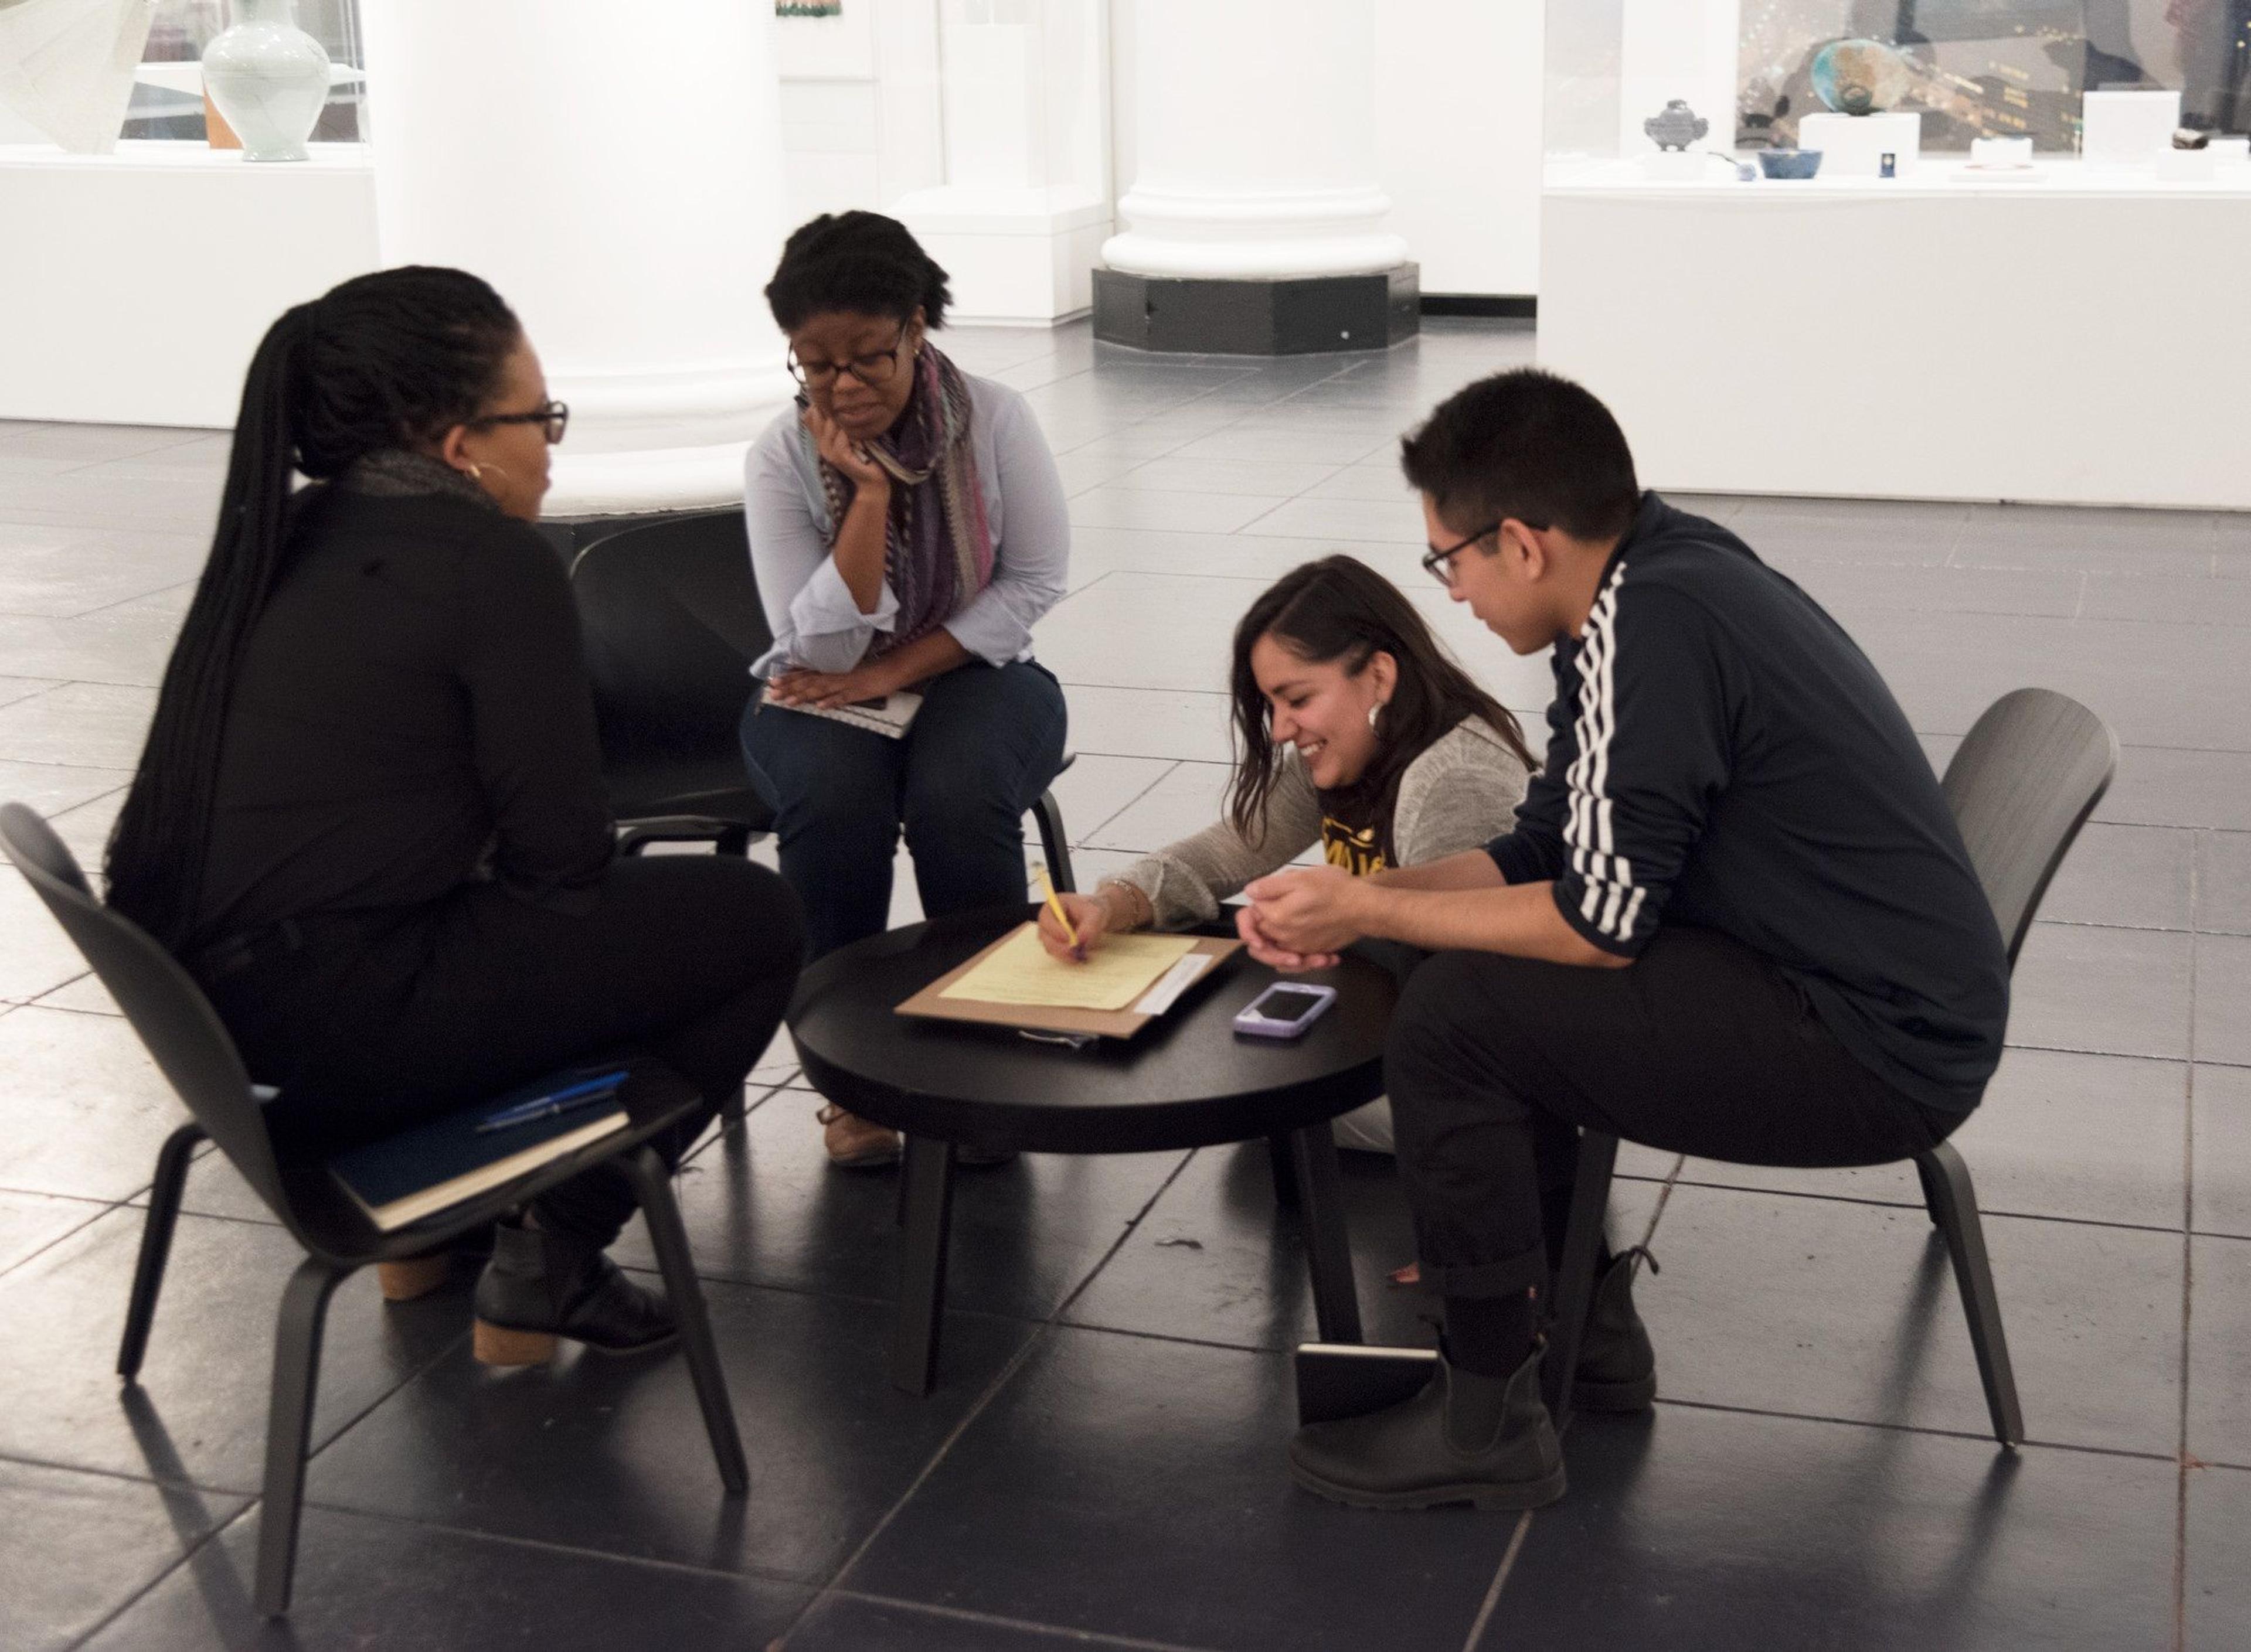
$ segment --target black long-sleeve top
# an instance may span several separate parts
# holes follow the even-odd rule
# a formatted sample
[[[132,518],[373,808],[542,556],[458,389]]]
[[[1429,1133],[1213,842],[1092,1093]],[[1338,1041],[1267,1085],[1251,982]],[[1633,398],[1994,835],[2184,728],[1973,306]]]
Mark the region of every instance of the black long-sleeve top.
[[[1804,989],[1817,1015],[1852,1055],[1913,1099],[1959,1112],[1974,1105],[1999,1057],[2008,1011],[2009,970],[1999,930],[1932,770],[1888,687],[1854,642],[1818,604],[1718,524],[1678,511],[1651,493],[1608,563],[1583,636],[1556,644],[1547,761],[1519,808],[1516,830],[1487,847],[1509,882],[1553,881],[1560,914],[1591,945],[1624,957],[1637,954],[1662,922],[1714,928],[1770,959]]]
[[[301,494],[281,577],[255,627],[230,701],[204,874],[197,944],[306,915],[422,904],[486,874],[530,899],[569,908],[583,902],[613,854],[613,835],[575,609],[558,556],[535,530],[473,499],[446,492],[386,495],[351,491],[348,481]]]

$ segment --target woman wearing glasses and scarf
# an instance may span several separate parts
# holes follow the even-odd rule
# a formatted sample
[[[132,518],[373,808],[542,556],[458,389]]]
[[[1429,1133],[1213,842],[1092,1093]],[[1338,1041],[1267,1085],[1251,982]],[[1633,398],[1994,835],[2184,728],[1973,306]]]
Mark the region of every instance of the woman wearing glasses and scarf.
[[[881,931],[888,926],[895,850],[904,830],[925,916],[935,916],[1024,899],[1023,814],[1060,769],[1067,721],[1062,688],[1031,657],[1030,628],[1064,593],[1070,536],[1063,487],[1031,411],[1013,389],[964,373],[929,341],[950,302],[945,274],[896,219],[857,211],[814,219],[790,237],[765,296],[790,344],[799,401],[752,446],[746,461],[746,521],[755,574],[775,643],[753,669],[765,682],[745,712],[742,736],[751,778],[775,811],[781,871],[804,902],[809,958]],[[833,1108],[822,1112],[831,1160],[853,1168],[891,1163],[900,1153],[896,1134]],[[850,706],[909,689],[922,696],[918,711],[900,738],[800,710]]]

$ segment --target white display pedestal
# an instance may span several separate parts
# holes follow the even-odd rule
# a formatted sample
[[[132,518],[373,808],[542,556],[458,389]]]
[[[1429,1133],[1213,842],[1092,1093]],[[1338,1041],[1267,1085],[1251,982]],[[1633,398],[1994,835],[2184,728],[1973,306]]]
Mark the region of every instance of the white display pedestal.
[[[260,338],[280,313],[377,265],[373,172],[364,146],[314,144],[308,162],[259,165],[197,142],[122,141],[110,156],[70,156],[47,144],[0,145],[0,234],[12,252],[0,262],[0,418],[221,427],[235,422],[246,366]]]
[[[2229,364],[2251,360],[2251,307],[2242,302],[2242,270],[2251,266],[2251,177],[2229,168],[2215,183],[2168,183],[2044,159],[2040,183],[1986,179],[1928,161],[1915,183],[1850,179],[1772,183],[1647,183],[1630,161],[1552,174],[1544,198],[1538,359],[1603,397],[1622,421],[1646,484],[1662,489],[2251,509],[2251,476],[2225,390]]]
[[[1922,115],[1913,112],[1887,112],[1859,116],[1831,112],[1806,114],[1799,122],[1798,147],[1822,151],[1821,177],[1880,177],[1882,155],[1894,155],[1897,178],[1909,177],[1918,164]]]

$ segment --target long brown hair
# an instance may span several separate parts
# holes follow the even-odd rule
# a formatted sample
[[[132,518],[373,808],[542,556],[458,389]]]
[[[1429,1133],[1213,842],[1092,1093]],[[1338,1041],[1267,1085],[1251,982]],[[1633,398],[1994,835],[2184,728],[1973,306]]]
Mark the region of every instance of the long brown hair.
[[[1404,771],[1433,743],[1469,716],[1483,719],[1529,771],[1535,766],[1515,716],[1471,678],[1437,639],[1418,611],[1392,583],[1353,556],[1340,554],[1299,565],[1262,594],[1243,615],[1234,635],[1231,685],[1236,764],[1226,805],[1229,824],[1246,839],[1257,841],[1283,759],[1271,737],[1268,707],[1251,666],[1251,649],[1266,635],[1307,664],[1342,661],[1348,674],[1357,676],[1377,652],[1389,653],[1397,666],[1397,682],[1379,721],[1379,751],[1357,783],[1324,801],[1373,816],[1386,860],[1396,860],[1391,822]]]

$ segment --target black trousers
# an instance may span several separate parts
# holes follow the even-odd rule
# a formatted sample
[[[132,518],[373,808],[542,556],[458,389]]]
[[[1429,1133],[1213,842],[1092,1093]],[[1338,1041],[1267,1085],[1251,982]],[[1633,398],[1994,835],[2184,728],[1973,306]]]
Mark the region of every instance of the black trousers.
[[[1548,1286],[1550,1250],[1559,1246],[1576,1165],[1579,1126],[1666,1150],[1742,1163],[1814,1168],[1889,1162],[1931,1148],[1965,1117],[1927,1107],[1898,1092],[1851,1057],[1822,1025],[1797,988],[1762,957],[1713,930],[1661,928],[1632,966],[1610,971],[1465,951],[1435,954],[1409,980],[1395,1018],[1385,1061],[1401,1171],[1414,1216],[1423,1279],[1450,1298],[1497,1298]]]
[[[704,1095],[705,1109],[652,1145],[675,1164],[764,1052],[786,1009],[804,948],[797,900],[775,874],[732,856],[659,855],[619,861],[574,911],[530,903],[492,884],[471,885],[424,907],[298,921],[294,946],[259,945],[253,964],[206,984],[253,1077],[283,1092],[268,1113],[281,1152],[295,1162],[317,1161],[583,1060],[631,1046],[674,1067]],[[536,1205],[540,1227],[595,1248],[610,1244],[635,1207],[626,1177],[605,1165],[549,1192]]]

